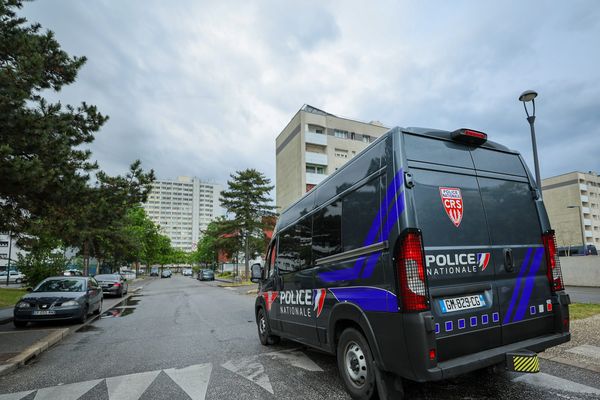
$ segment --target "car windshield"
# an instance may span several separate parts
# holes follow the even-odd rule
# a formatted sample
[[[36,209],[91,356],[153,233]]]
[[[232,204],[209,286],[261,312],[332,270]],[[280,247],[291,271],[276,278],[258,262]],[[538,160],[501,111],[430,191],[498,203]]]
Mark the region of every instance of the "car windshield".
[[[105,274],[103,275],[96,275],[95,278],[97,280],[102,280],[106,281],[113,280],[119,280],[119,276],[118,275],[110,274]]]
[[[37,286],[34,292],[80,292],[84,291],[84,281],[80,279],[52,279],[50,280],[44,281]]]

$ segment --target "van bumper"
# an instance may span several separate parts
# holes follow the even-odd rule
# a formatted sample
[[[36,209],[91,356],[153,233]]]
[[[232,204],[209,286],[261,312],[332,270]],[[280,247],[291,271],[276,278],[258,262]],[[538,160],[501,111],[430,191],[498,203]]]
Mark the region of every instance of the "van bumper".
[[[416,372],[415,380],[419,382],[434,381],[451,378],[466,373],[505,362],[507,353],[514,352],[520,350],[528,350],[536,352],[541,352],[548,348],[570,341],[570,332],[556,334],[546,335],[475,353],[455,358],[451,360],[438,363],[436,367],[425,370],[420,373]]]

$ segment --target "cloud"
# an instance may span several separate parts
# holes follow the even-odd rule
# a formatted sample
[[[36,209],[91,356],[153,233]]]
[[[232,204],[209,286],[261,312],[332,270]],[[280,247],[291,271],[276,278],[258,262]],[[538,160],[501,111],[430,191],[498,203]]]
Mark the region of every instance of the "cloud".
[[[522,152],[531,166],[529,129],[518,96],[524,89],[535,88],[539,95],[537,127],[542,173],[545,177],[573,170],[600,170],[598,154],[600,73],[594,39],[600,37],[599,10],[591,0],[563,3],[483,2],[430,2],[388,1],[365,4],[357,1],[254,2],[184,1],[172,2],[131,0],[127,2],[64,0],[26,3],[22,14],[56,32],[57,38],[70,54],[89,57],[76,83],[54,97],[71,104],[86,100],[111,117],[92,145],[94,156],[111,173],[122,173],[133,159],[140,158],[146,168],[154,168],[160,178],[190,175],[223,183],[233,171],[249,167],[259,169],[275,180],[275,138],[304,102],[338,115],[367,121],[378,120],[389,126],[422,126],[446,129],[470,127],[488,132],[490,138]]]

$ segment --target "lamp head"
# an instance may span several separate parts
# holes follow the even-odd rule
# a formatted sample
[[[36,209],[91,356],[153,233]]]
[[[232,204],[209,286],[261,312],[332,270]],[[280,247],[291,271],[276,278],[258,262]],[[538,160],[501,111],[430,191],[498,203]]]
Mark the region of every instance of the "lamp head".
[[[519,97],[519,101],[526,102],[527,102],[531,101],[537,97],[538,93],[532,90],[525,90]]]

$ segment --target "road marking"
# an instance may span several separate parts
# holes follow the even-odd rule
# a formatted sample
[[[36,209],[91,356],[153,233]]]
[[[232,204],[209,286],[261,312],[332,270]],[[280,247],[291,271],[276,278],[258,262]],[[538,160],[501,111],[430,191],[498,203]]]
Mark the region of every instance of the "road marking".
[[[39,389],[36,394],[33,400],[54,400],[58,399],[63,400],[75,400],[82,396],[103,380],[101,379],[93,380],[75,383]]]
[[[300,368],[309,371],[318,372],[322,372],[323,370],[303,352],[297,349],[293,349],[291,350],[287,350],[263,354],[261,356],[267,356],[277,360],[282,361],[292,366]]]
[[[160,370],[157,371],[153,371],[133,374],[107,378],[106,383],[108,390],[108,395],[110,400],[138,400],[158,375]]]
[[[514,379],[513,382],[522,382],[537,386],[543,387],[549,389],[579,393],[587,393],[600,395],[600,389],[588,386],[540,372],[541,373],[529,374],[525,374]]]
[[[164,370],[165,373],[193,400],[204,400],[206,395],[207,390],[212,370],[212,364],[208,363],[209,364],[203,364],[195,365],[180,369],[173,368]]]
[[[595,346],[586,344],[579,346],[566,350],[568,352],[593,358],[600,360],[600,347]]]
[[[0,400],[20,400],[35,391],[33,390],[29,391],[28,391],[13,393],[11,393],[0,395]]]
[[[247,357],[236,360],[231,360],[220,366],[258,385],[272,394],[274,394],[268,375],[264,372],[264,367],[258,360],[257,356]]]

